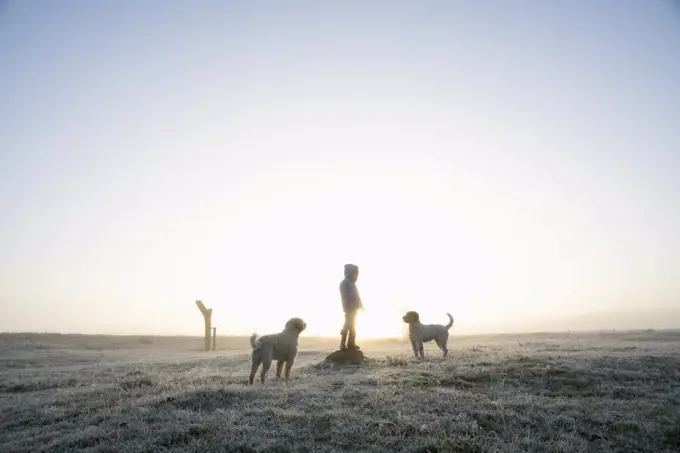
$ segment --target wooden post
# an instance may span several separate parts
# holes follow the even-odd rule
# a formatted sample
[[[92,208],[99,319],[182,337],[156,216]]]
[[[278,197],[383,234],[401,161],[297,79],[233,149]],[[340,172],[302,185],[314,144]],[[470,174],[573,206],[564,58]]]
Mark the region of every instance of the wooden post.
[[[216,349],[216,327],[212,327],[212,350],[215,351]]]
[[[196,304],[201,312],[204,318],[204,347],[206,351],[210,351],[211,327],[211,321],[212,309],[207,309],[204,304],[200,300],[196,300]]]

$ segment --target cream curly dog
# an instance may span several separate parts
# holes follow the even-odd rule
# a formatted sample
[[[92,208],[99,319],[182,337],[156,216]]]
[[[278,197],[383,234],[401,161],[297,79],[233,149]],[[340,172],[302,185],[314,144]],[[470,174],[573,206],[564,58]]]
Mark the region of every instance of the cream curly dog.
[[[424,358],[424,350],[423,343],[434,340],[437,345],[443,352],[443,357],[447,357],[447,343],[449,335],[449,330],[452,326],[454,322],[453,318],[448,312],[449,322],[447,325],[437,324],[421,324],[419,314],[415,311],[409,311],[402,317],[403,321],[409,325],[409,338],[416,358]]]
[[[249,384],[253,385],[254,377],[261,363],[262,367],[260,377],[261,381],[264,385],[266,375],[270,367],[273,359],[277,361],[276,373],[276,377],[280,379],[283,366],[285,365],[285,379],[288,380],[298,352],[298,340],[300,333],[306,329],[306,323],[300,318],[291,318],[287,322],[283,331],[279,333],[265,335],[258,338],[258,334],[253,334],[250,338],[252,350],[252,361],[251,372],[249,378]]]

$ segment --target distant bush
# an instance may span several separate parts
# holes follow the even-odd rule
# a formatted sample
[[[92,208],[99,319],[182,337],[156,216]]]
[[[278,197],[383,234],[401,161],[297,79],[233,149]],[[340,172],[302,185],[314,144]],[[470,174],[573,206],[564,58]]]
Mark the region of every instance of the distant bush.
[[[386,358],[386,362],[388,366],[398,367],[399,366],[406,366],[409,364],[404,356],[387,356]]]

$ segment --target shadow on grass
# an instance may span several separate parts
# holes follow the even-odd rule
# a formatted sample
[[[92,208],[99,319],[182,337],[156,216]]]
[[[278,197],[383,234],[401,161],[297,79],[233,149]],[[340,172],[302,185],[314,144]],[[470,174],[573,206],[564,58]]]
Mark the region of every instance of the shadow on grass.
[[[236,388],[238,389],[204,389],[187,392],[179,395],[168,397],[155,403],[151,407],[158,409],[177,409],[188,410],[196,412],[213,412],[219,409],[229,409],[235,406],[241,406],[248,402],[259,398],[257,392]]]
[[[444,440],[438,444],[428,445],[415,449],[410,453],[482,453],[483,451],[480,447],[472,443],[465,439],[457,438],[451,438]]]
[[[149,451],[183,449],[187,446],[203,439],[212,439],[214,432],[214,427],[197,424],[182,425],[178,424],[171,424],[157,427],[150,435],[142,439],[138,438],[134,445],[134,451]],[[84,429],[73,431],[62,436],[41,451],[50,452],[59,452],[84,450],[102,452],[114,452],[119,451],[121,435],[121,431],[95,426],[89,426]]]
[[[16,394],[27,393],[56,389],[74,387],[78,385],[78,381],[74,378],[51,381],[35,381],[14,383],[4,386],[0,386],[0,393]]]

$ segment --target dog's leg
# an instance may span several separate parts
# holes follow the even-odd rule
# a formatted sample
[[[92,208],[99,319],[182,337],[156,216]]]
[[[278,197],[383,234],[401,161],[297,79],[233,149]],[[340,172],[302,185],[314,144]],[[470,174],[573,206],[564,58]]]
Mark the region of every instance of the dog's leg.
[[[435,341],[437,345],[441,350],[443,354],[443,358],[447,358],[447,338],[440,338],[438,337]]]
[[[294,364],[295,360],[294,356],[286,361],[285,362],[285,380],[288,381],[290,377],[290,373]]]
[[[252,385],[254,381],[254,378],[256,374],[261,362],[261,358],[258,353],[258,355],[257,356],[253,355],[251,368],[251,372],[249,378],[249,384]]]
[[[265,383],[266,375],[270,369],[273,358],[273,352],[274,351],[271,350],[264,352],[262,359],[262,368],[260,377],[262,385],[263,384]]]
[[[443,337],[443,357],[446,358],[448,354],[448,349],[447,345],[449,336],[449,332],[447,331],[446,331],[444,336]]]
[[[420,357],[424,359],[425,358],[424,351],[424,344],[421,340],[418,345],[418,350],[420,354]]]
[[[418,358],[418,343],[414,340],[412,338],[411,343],[412,347],[415,357]]]
[[[283,360],[279,360],[277,361],[276,372],[276,376],[277,378],[281,378],[281,374],[283,369],[283,366],[285,362]]]
[[[261,373],[260,377],[262,385],[263,384],[265,383],[266,375],[268,372],[271,366],[271,359],[269,360],[263,360]]]

